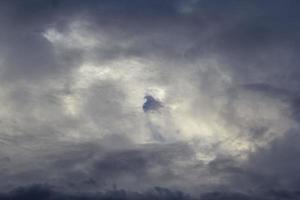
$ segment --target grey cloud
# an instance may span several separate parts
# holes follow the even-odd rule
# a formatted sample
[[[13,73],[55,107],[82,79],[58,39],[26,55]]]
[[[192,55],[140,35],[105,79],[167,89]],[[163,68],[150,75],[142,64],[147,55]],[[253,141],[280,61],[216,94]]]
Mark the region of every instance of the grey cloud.
[[[209,169],[214,173],[220,174],[227,182],[230,186],[224,186],[235,190],[244,192],[250,200],[255,197],[260,197],[268,199],[297,199],[297,189],[299,185],[298,166],[297,156],[298,152],[298,145],[299,139],[297,135],[298,130],[289,133],[282,138],[278,138],[269,145],[258,150],[250,156],[246,163],[241,163],[231,158],[224,158],[220,157],[209,163]],[[212,199],[225,198],[222,193],[210,194],[209,195]],[[227,191],[226,189],[218,191]]]
[[[298,171],[297,149],[299,118],[299,80],[298,59],[299,44],[298,33],[299,3],[295,1],[254,1],[242,2],[230,1],[215,3],[207,0],[185,1],[108,1],[80,0],[24,1],[1,1],[0,71],[1,83],[0,101],[3,105],[0,110],[1,124],[1,173],[10,184],[0,183],[1,187],[5,189],[38,182],[47,182],[65,189],[101,191],[112,183],[135,190],[156,186],[201,187],[205,194],[201,199],[297,199]],[[190,199],[163,189],[158,189],[159,196],[151,194],[132,194],[115,197],[121,199],[147,199],[155,197],[163,199]],[[144,105],[142,101],[148,87],[161,88],[158,92],[162,99],[150,95]],[[69,199],[74,197],[46,190],[45,198]],[[3,198],[19,199],[22,193],[3,194]],[[160,112],[146,119],[148,113],[141,112],[143,107],[145,112],[162,108]],[[77,21],[87,23],[74,29],[72,23]],[[55,42],[45,36],[52,29]],[[83,44],[88,39],[94,39],[98,44]],[[84,71],[81,66],[90,66],[93,71]],[[98,198],[112,198],[107,193]],[[214,186],[227,189],[221,190],[214,191]],[[240,154],[246,155],[240,160]]]
[[[149,112],[147,111],[155,110],[153,111],[157,110],[162,107],[162,106],[161,102],[160,102],[152,97],[153,96],[148,95],[144,97],[145,99],[145,103],[143,104],[143,108],[144,112]]]
[[[186,144],[170,144],[168,145],[153,145],[135,149],[123,150],[115,152],[109,152],[96,158],[94,165],[95,172],[94,177],[103,181],[107,180],[111,183],[113,181],[125,188],[132,186],[126,186],[126,178],[137,187],[143,188],[142,185],[137,186],[142,183],[149,186],[152,184],[160,185],[171,184],[172,186],[172,181],[177,179],[182,175],[174,173],[180,166],[178,162],[183,162],[186,160],[193,159],[193,152]],[[164,179],[157,182],[158,176]],[[122,183],[125,179],[125,185]]]
[[[298,164],[296,156],[299,150],[298,151],[297,143],[299,142],[299,138],[297,135],[298,130],[294,130],[287,134],[284,138],[276,140],[266,149],[263,149],[252,156],[249,161],[249,167],[254,170],[258,168],[260,173],[269,175],[270,177],[274,177],[275,181],[271,183],[269,187],[271,187],[275,189],[279,188],[284,189],[297,189],[300,180],[297,171],[299,163]]]
[[[176,199],[185,200],[190,200],[192,199],[189,195],[185,194],[180,191],[175,191],[169,190],[165,188],[156,187],[151,190],[143,192],[134,192],[122,190],[115,189],[100,193],[94,194],[71,194],[59,192],[55,191],[51,186],[45,185],[35,185],[28,187],[21,187],[14,190],[9,193],[5,194],[0,194],[0,198],[4,200],[9,199],[16,199],[14,200],[22,199],[38,199],[49,200],[56,199],[60,200],[75,199],[82,200],[80,199],[92,200],[113,199],[117,199],[121,200],[130,199],[142,199],[149,200],[154,198],[160,200],[172,200]]]
[[[191,196],[180,191],[165,189],[167,188],[156,187],[150,190],[142,192],[135,192],[124,190],[116,189],[108,190],[108,191],[95,194],[70,194],[66,193],[58,192],[52,187],[48,185],[33,185],[26,187],[21,187],[17,188],[9,193],[4,193],[0,194],[0,198],[4,200],[11,199],[17,200],[22,199],[37,199],[50,200],[54,199],[63,200],[74,199],[79,200],[84,199],[88,200],[117,199],[121,200],[136,199],[149,200],[154,198],[160,200],[218,200],[220,199],[225,200],[229,199],[246,200],[255,200],[286,199],[297,199],[299,196],[299,191],[271,191],[267,193],[259,195],[251,194],[250,195],[242,193],[234,192],[215,192],[207,193],[197,198]]]
[[[137,188],[141,189],[145,189],[154,185],[167,186],[175,187],[173,183],[184,174],[177,171],[182,169],[182,163],[194,158],[194,152],[188,145],[184,144],[147,145],[134,148],[131,142],[125,138],[114,136],[114,139],[108,138],[101,139],[98,143],[89,143],[75,144],[68,142],[60,142],[48,140],[44,142],[41,138],[39,143],[46,142],[41,146],[30,145],[31,149],[25,149],[21,152],[10,146],[7,159],[3,158],[2,163],[2,177],[10,180],[5,183],[1,183],[1,187],[15,188],[17,186],[39,183],[44,183],[53,185],[65,191],[73,191],[78,189],[88,191],[103,191],[103,189],[108,188],[115,184],[120,188],[136,190]],[[20,163],[20,167],[13,167],[16,163]],[[20,155],[13,155],[14,151]],[[185,166],[186,169],[189,170],[189,166]]]

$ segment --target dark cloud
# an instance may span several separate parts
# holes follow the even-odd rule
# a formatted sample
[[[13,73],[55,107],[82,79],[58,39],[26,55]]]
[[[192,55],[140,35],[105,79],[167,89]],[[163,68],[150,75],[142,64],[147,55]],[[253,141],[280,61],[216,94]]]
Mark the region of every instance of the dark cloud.
[[[259,173],[263,174],[266,179],[269,177],[273,179],[266,187],[270,187],[276,189],[285,189],[296,190],[300,182],[300,178],[297,174],[299,162],[295,156],[299,153],[299,149],[297,143],[299,142],[298,131],[292,131],[282,138],[274,141],[269,147],[258,152],[250,158],[249,163],[249,168],[254,171],[259,168]]]
[[[298,131],[288,133],[282,138],[278,138],[269,145],[254,152],[245,163],[241,163],[232,158],[220,157],[209,163],[209,168],[213,174],[217,173],[221,175],[223,179],[230,183],[229,188],[239,191],[243,191],[244,195],[240,194],[231,194],[224,188],[217,192],[205,194],[207,199],[233,199],[243,198],[248,199],[298,199],[298,188],[300,181],[298,174],[299,163],[296,156],[299,152],[298,143],[299,142]]]
[[[117,0],[48,0],[44,1],[34,0],[0,1],[0,120],[1,136],[0,171],[4,181],[0,181],[1,199],[194,199],[183,193],[174,190],[178,188],[200,199],[299,199],[299,140],[299,77],[299,16],[300,3],[296,1],[268,0],[214,2],[210,0],[167,1],[134,0],[129,2]],[[100,192],[96,195],[76,195],[76,191]],[[103,190],[115,184],[122,189],[105,192]],[[26,187],[35,183],[47,183],[43,185]],[[62,189],[58,192],[46,184]],[[159,186],[147,192],[136,192]],[[146,97],[142,100],[147,91],[152,91]],[[7,193],[12,187],[17,189]]]
[[[157,110],[162,107],[162,106],[161,102],[160,102],[153,97],[149,95],[148,95],[144,97],[145,101],[144,105],[143,103],[143,108],[144,112],[147,112],[153,110],[153,111]]]
[[[190,196],[179,191],[174,191],[163,188],[157,187],[151,190],[147,191],[143,193],[126,191],[117,189],[110,190],[102,193],[94,194],[68,194],[56,191],[52,188],[46,185],[34,185],[29,187],[21,187],[14,190],[7,194],[0,194],[0,199],[6,200],[10,199],[17,200],[21,199],[26,200],[55,200],[66,200],[70,199],[81,200],[105,200],[123,200],[136,199],[149,200],[154,198],[160,200],[193,200]]]
[[[283,199],[281,200],[290,199],[299,199],[299,191],[271,191],[267,193],[259,195],[252,194],[252,195],[234,192],[213,192],[204,194],[200,197],[196,198],[184,193],[180,191],[165,189],[167,188],[156,187],[147,191],[141,192],[134,192],[126,190],[121,190],[116,188],[108,190],[108,191],[95,194],[70,194],[56,191],[53,187],[46,185],[32,185],[32,186],[16,188],[16,189],[8,193],[4,193],[0,194],[0,200],[20,200],[18,199],[26,200],[28,199],[33,200],[37,199],[40,200],[70,200],[68,199],[77,200],[139,200],[148,200],[152,199],[165,200],[228,200],[234,199],[241,200],[268,200],[272,199],[276,200]]]
[[[128,179],[134,183],[134,184],[149,184],[157,182],[157,184],[170,183],[180,177],[175,172],[178,164],[178,160],[184,161],[193,158],[193,152],[186,144],[171,144],[169,145],[152,145],[130,150],[124,150],[113,152],[109,152],[101,156],[96,157],[93,166],[93,176],[96,180],[113,182],[114,181],[125,188],[130,187],[122,184],[122,182]],[[164,181],[156,182],[158,177],[163,177]],[[135,189],[140,187],[135,185]]]

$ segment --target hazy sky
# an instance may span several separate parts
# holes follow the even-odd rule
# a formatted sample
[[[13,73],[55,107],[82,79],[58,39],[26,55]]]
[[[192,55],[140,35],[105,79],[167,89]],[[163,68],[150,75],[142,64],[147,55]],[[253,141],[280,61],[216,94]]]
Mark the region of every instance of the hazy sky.
[[[300,2],[295,0],[77,0],[1,0],[0,8],[0,199],[49,199],[53,200],[78,199],[123,199],[146,200],[151,199],[246,200],[300,199],[300,46]]]

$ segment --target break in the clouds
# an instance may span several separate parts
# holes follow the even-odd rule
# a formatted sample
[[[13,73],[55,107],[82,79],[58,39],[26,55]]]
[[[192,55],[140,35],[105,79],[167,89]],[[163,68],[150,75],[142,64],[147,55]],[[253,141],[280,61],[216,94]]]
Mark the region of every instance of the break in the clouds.
[[[299,16],[300,3],[295,0],[214,1],[202,0],[127,0],[83,0],[2,0],[0,7],[0,198],[5,199],[208,199],[300,199],[299,157],[300,105],[299,35],[300,29]]]

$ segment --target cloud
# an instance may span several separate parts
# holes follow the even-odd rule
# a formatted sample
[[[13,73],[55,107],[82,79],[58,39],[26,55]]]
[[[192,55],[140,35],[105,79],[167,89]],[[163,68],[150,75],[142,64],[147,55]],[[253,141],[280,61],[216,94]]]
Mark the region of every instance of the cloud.
[[[16,189],[8,193],[4,193],[0,194],[0,198],[4,200],[9,199],[13,199],[17,200],[22,199],[39,199],[48,200],[57,199],[61,200],[74,199],[82,200],[80,199],[92,200],[96,199],[100,200],[109,199],[117,199],[121,200],[134,199],[132,200],[139,199],[146,200],[155,198],[161,200],[172,200],[176,199],[185,200],[217,200],[221,199],[225,200],[229,199],[246,200],[253,200],[284,199],[297,199],[299,196],[299,191],[270,191],[270,192],[260,196],[254,195],[249,195],[241,193],[233,192],[213,192],[204,194],[200,197],[196,198],[192,197],[191,196],[180,191],[165,189],[167,188],[155,187],[143,192],[135,192],[124,190],[117,189],[117,188],[109,190],[108,191],[95,194],[71,194],[59,192],[55,191],[53,187],[46,185],[32,185],[32,186],[16,188]]]
[[[44,183],[60,188],[63,193],[42,189],[45,198],[72,198],[63,194],[70,191],[72,197],[77,192],[101,192],[115,184],[120,188],[134,191],[131,198],[147,199],[157,191],[161,199],[178,198],[173,190],[180,190],[203,199],[256,199],[296,198],[298,184],[297,133],[299,129],[299,103],[298,34],[299,2],[263,1],[217,3],[205,0],[177,1],[160,1],[136,0],[125,3],[121,1],[67,0],[27,1],[13,0],[1,2],[0,11],[0,107],[1,177],[7,181],[0,182],[0,188],[5,198],[19,198],[19,192],[4,193],[19,186]],[[151,193],[137,193],[154,187],[162,187]],[[101,194],[99,198],[108,198],[108,194]],[[35,189],[28,189],[29,193],[37,193]]]
[[[149,111],[154,110],[154,111],[159,109],[161,106],[162,108],[162,106],[161,102],[160,102],[152,97],[153,96],[148,95],[144,97],[145,99],[145,103],[143,104],[143,108],[144,112],[148,112]]]

